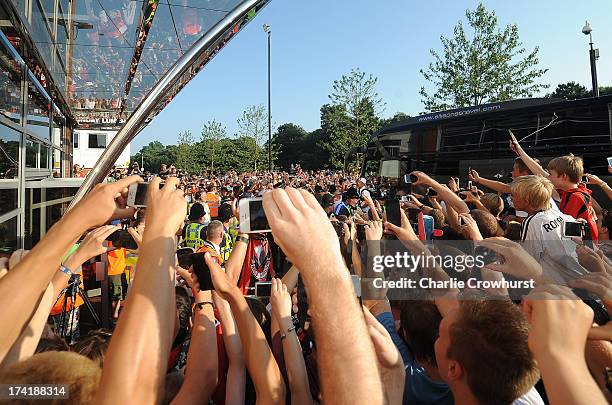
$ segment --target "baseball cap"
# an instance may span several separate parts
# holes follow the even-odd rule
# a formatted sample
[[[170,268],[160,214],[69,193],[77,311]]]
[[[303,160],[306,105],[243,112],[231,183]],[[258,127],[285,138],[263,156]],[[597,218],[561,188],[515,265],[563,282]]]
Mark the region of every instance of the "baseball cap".
[[[360,177],[358,181],[363,183],[364,185],[367,184],[367,180],[366,179],[362,177],[361,179]]]
[[[194,203],[190,209],[188,218],[190,221],[197,220],[203,217],[207,214],[203,205],[199,203]]]

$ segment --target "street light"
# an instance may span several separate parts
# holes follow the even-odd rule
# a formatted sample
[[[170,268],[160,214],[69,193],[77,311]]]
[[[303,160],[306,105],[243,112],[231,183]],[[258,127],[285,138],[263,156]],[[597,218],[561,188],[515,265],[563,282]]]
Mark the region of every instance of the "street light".
[[[582,30],[582,34],[589,35],[590,52],[589,50],[590,59],[591,75],[592,79],[593,97],[599,97],[599,91],[597,78],[596,61],[599,57],[599,49],[593,49],[592,28],[590,24],[586,21],[585,25]]]
[[[271,73],[270,65],[271,37],[271,28],[268,24],[264,24],[263,27],[264,32],[267,33],[268,55],[268,171],[270,172],[272,171],[271,148]]]

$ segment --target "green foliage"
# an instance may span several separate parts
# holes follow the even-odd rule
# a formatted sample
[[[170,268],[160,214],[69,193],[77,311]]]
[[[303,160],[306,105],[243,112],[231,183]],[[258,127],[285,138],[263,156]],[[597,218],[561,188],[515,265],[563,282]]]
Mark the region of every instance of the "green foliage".
[[[178,139],[176,162],[177,168],[182,169],[190,173],[194,173],[200,171],[200,165],[196,158],[195,147],[194,149],[195,140],[190,131],[185,131],[180,133]]]
[[[263,105],[252,105],[247,108],[238,119],[237,122],[239,129],[239,134],[241,138],[252,138],[253,142],[245,143],[251,148],[243,152],[248,152],[252,158],[254,165],[254,169],[257,169],[261,157],[260,155],[261,147],[266,143],[268,131],[267,124],[267,116],[266,111]],[[265,161],[267,163],[267,153]]]
[[[571,100],[592,97],[592,90],[588,89],[584,86],[578,83],[572,81],[567,83],[559,84],[554,92],[546,95],[546,97],[553,98],[559,98],[569,100]],[[600,96],[612,94],[612,86],[600,86],[599,88]]]
[[[398,112],[392,117],[381,120],[381,128],[383,128],[410,118],[411,117],[407,114],[402,112]]]
[[[204,124],[201,135],[201,142],[199,146],[200,151],[199,155],[200,159],[210,163],[210,168],[214,171],[215,163],[215,159],[219,157],[219,153],[221,152],[220,145],[221,140],[225,138],[227,133],[226,127],[216,120],[212,120]]]
[[[528,97],[549,86],[536,83],[536,80],[546,73],[548,69],[538,69],[538,47],[528,54],[519,39],[518,27],[514,24],[508,25],[502,29],[498,28],[498,19],[494,11],[490,12],[481,3],[475,11],[466,10],[467,23],[474,32],[469,38],[461,21],[454,27],[454,38],[440,37],[443,48],[443,55],[432,49],[430,52],[434,59],[425,70],[419,70],[425,79],[431,82],[435,88],[429,93],[423,86],[420,91],[426,111],[430,112],[508,100],[523,97]]]

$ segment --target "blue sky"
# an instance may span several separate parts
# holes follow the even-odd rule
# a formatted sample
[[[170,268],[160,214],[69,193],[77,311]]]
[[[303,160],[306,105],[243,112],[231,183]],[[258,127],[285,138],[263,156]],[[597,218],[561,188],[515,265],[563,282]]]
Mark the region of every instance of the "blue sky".
[[[463,18],[466,9],[475,9],[477,0],[369,0],[272,0],[266,8],[226,46],[138,136],[132,143],[132,154],[155,139],[167,144],[175,143],[179,132],[189,130],[199,139],[203,123],[214,118],[226,125],[229,136],[238,131],[236,121],[246,107],[255,104],[267,104],[267,44],[262,25],[266,23],[272,26],[272,121],[278,125],[292,121],[311,132],[320,126],[320,106],[327,102],[333,80],[357,67],[378,77],[377,91],[387,104],[383,116],[391,116],[400,110],[414,116],[423,110],[418,90],[426,83],[418,71],[431,61],[429,48],[440,49],[440,34],[450,36],[457,21]],[[580,32],[586,19],[593,25],[594,42],[601,54],[598,65],[599,85],[612,85],[612,2],[608,0],[511,0],[490,0],[484,2],[487,8],[495,10],[502,25],[517,23],[523,44],[528,51],[539,45],[540,66],[550,70],[540,81],[551,85],[550,92],[558,84],[573,80],[591,88],[587,37]]]

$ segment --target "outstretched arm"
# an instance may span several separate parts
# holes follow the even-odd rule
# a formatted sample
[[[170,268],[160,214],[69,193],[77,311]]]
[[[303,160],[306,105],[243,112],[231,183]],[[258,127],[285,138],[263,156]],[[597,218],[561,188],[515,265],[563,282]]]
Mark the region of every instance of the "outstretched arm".
[[[127,193],[127,187],[131,184],[137,182],[140,178],[136,176],[126,178],[114,183],[101,184],[95,187],[88,195],[57,223],[53,226],[45,236],[0,282],[0,306],[3,310],[0,319],[0,328],[3,332],[0,336],[0,361],[2,361],[29,321],[38,303],[40,298],[60,265],[61,259],[78,238],[82,234],[88,229],[105,223],[112,219],[133,215],[133,210],[125,209],[124,198]],[[22,288],[24,280],[28,280],[28,288]],[[118,194],[123,197],[116,198]]]
[[[173,329],[176,313],[174,282],[175,274],[175,233],[183,220],[186,203],[181,190],[177,190],[178,178],[168,178],[163,189],[159,188],[160,178],[155,178],[151,183],[147,200],[146,227],[140,252],[137,272],[124,310],[119,320],[105,358],[105,362],[95,403],[154,403],[160,401],[163,393],[164,379],[172,341]]]
[[[206,252],[205,259],[210,270],[213,283],[218,294],[228,302],[235,320],[242,344],[246,365],[255,386],[258,402],[267,403],[284,403],[285,397],[285,386],[280,371],[261,328],[251,311],[244,297],[239,289],[226,274],[212,257]]]
[[[344,264],[337,235],[327,217],[313,195],[303,190],[288,188],[274,190],[263,195],[263,204],[275,239],[290,260],[300,269],[309,297],[309,307],[314,326],[318,350],[323,398],[330,403],[383,403],[382,387],[375,364],[376,358],[366,327],[361,310],[355,299],[350,275]],[[311,243],[303,244],[304,236],[310,239]],[[351,359],[351,367],[346,367],[346,359]]]

